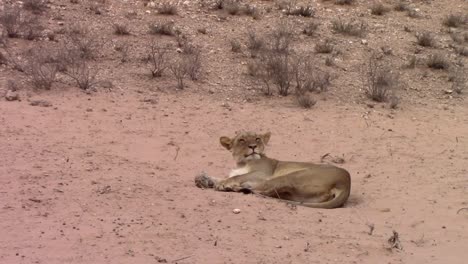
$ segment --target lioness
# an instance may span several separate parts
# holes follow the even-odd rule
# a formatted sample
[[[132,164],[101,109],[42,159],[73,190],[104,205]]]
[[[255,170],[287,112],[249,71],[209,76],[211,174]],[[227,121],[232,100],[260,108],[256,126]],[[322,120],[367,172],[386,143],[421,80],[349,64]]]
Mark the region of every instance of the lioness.
[[[288,201],[289,203],[316,208],[334,208],[341,207],[349,197],[351,184],[350,175],[346,170],[330,165],[324,165],[302,162],[292,162],[280,161],[269,158],[263,153],[272,133],[258,134],[251,132],[241,132],[233,138],[225,137],[220,138],[221,145],[231,152],[237,164],[236,168],[232,170],[228,178],[221,180],[200,175],[196,180],[197,186],[202,187],[212,187],[217,191],[251,192]]]

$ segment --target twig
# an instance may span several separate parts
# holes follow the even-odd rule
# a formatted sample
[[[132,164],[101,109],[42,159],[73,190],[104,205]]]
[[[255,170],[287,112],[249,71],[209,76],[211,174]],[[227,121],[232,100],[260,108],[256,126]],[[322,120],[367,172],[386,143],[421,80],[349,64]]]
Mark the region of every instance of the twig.
[[[189,258],[193,256],[194,255],[190,255],[185,257],[184,257],[171,261],[174,263],[178,261],[184,260]]]
[[[457,212],[458,215],[460,211],[461,212],[463,210],[468,210],[468,207],[462,207],[464,208],[460,208]]]

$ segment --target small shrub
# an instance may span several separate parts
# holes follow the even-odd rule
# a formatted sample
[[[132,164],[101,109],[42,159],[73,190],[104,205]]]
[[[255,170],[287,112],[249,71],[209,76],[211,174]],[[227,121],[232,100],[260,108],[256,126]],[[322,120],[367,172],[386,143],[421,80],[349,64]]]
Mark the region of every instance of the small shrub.
[[[238,40],[234,39],[233,38],[230,42],[231,47],[231,51],[235,52],[236,53],[242,52],[241,51],[241,44]]]
[[[463,16],[458,14],[451,14],[447,16],[446,16],[443,21],[443,25],[447,26],[448,27],[456,28],[466,24],[467,19]]]
[[[130,44],[129,44],[126,42],[122,42],[122,43],[116,46],[115,47],[114,49],[118,52],[120,53],[120,62],[124,63],[129,61]]]
[[[390,11],[386,6],[379,2],[372,4],[370,10],[371,8],[371,14],[374,15],[381,16]]]
[[[335,0],[335,2],[334,0],[335,4],[340,5],[351,5],[356,1],[354,0]]]
[[[409,7],[407,3],[406,2],[402,0],[395,4],[394,9],[395,11],[404,12],[404,11],[408,11]]]
[[[23,3],[23,8],[26,10],[30,11],[35,14],[40,14],[44,12],[47,8],[47,4],[46,1],[42,0],[24,0]]]
[[[233,1],[227,1],[223,2],[222,7],[228,14],[233,15],[237,15],[241,14],[242,8],[240,3],[236,1],[232,0]]]
[[[202,54],[200,48],[195,46],[191,45],[190,49],[184,49],[184,51],[182,55],[185,57],[183,61],[184,61],[186,69],[186,74],[194,81],[199,79],[200,77],[202,66],[202,62],[201,58]]]
[[[379,63],[375,55],[372,55],[366,67],[365,76],[365,92],[368,97],[373,100],[377,102],[386,102],[389,98],[398,84],[398,79],[397,75],[390,71],[388,67],[384,67],[381,63]]]
[[[411,18],[420,18],[421,16],[420,12],[415,9],[411,8],[407,10],[407,15]]]
[[[425,32],[417,34],[416,33],[417,42],[420,46],[427,47],[434,47],[435,45],[435,40],[433,34],[429,32]]]
[[[391,97],[390,95],[389,102],[389,107],[392,109],[397,109],[400,102],[400,101],[399,97],[398,97],[394,95],[392,95]]]
[[[248,41],[247,46],[251,53],[251,57],[256,57],[259,51],[263,49],[265,46],[265,42],[264,38],[260,36],[254,31],[249,31],[248,36]]]
[[[36,16],[28,16],[23,19],[21,26],[22,32],[23,37],[28,40],[33,40],[37,39],[42,36],[42,32],[43,28],[41,24],[39,22]]]
[[[67,35],[66,42],[70,49],[76,50],[79,54],[80,58],[85,59],[95,59],[98,55],[99,51],[100,51],[103,44],[99,40],[95,35],[89,35],[86,30],[83,35],[71,34]]]
[[[459,47],[455,47],[455,51],[458,52],[456,53],[462,56],[468,57],[468,47],[466,46],[461,46]]]
[[[180,57],[169,66],[170,70],[173,74],[177,81],[177,88],[182,90],[183,89],[185,88],[184,80],[187,74],[187,70],[186,63],[183,57]]]
[[[174,26],[174,22],[164,22],[166,23],[156,24],[151,24],[149,27],[149,33],[153,35],[161,35],[174,36],[175,34]]]
[[[49,90],[52,86],[56,79],[56,76],[58,72],[58,65],[51,57],[51,51],[43,47],[39,47],[32,50],[29,54],[27,59],[27,63],[25,67],[25,72],[33,86],[38,89],[44,89]]]
[[[96,77],[98,72],[96,68],[91,68],[86,60],[81,59],[68,66],[65,74],[73,80],[80,89],[85,90],[89,90],[94,88],[98,83]]]
[[[19,37],[19,33],[22,25],[20,24],[22,23],[21,18],[21,13],[19,9],[14,7],[10,8],[5,7],[3,11],[1,11],[0,16],[0,23],[3,27],[4,31],[5,30],[8,37],[13,38]]]
[[[450,67],[450,63],[448,59],[444,54],[440,53],[437,53],[429,55],[428,59],[427,64],[428,67],[434,69],[445,70],[449,68]]]
[[[366,26],[364,22],[348,21],[344,21],[340,19],[332,21],[332,28],[336,33],[340,33],[345,35],[354,36],[359,36],[359,37],[364,35],[366,30]]]
[[[315,35],[318,28],[320,24],[316,22],[310,22],[303,30],[303,34],[304,34],[311,37]]]
[[[300,6],[296,7],[290,7],[287,9],[286,10],[286,15],[297,16],[309,17],[313,17],[315,15],[315,11],[312,7],[306,6]]]
[[[452,90],[457,94],[461,94],[466,90],[468,85],[467,80],[467,74],[463,70],[459,70],[453,73],[453,77]]]
[[[316,103],[316,102],[309,93],[300,93],[302,94],[297,94],[296,97],[297,103],[302,107],[306,109],[309,109],[313,107]]]
[[[130,35],[130,33],[127,27],[127,25],[123,24],[115,24],[113,25],[114,29],[114,34],[119,35]]]
[[[254,6],[248,5],[247,4],[244,8],[244,13],[249,16],[256,20],[259,20],[261,16],[261,14],[258,8]]]
[[[329,39],[327,39],[324,41],[316,44],[315,48],[315,52],[318,53],[323,53],[325,54],[332,53],[334,49],[334,45],[332,43]]]
[[[168,48],[166,47],[159,47],[153,39],[149,44],[148,46],[147,55],[145,58],[145,60],[148,66],[150,71],[153,78],[157,77],[161,77],[164,71],[169,67],[168,54]]]
[[[405,66],[404,64],[404,68],[413,69],[414,69],[417,63],[417,59],[416,56],[412,55],[408,57],[408,62]]]
[[[163,2],[162,5],[161,3],[157,9],[157,10],[159,14],[168,15],[176,15],[178,14],[178,10],[176,5],[170,2]]]

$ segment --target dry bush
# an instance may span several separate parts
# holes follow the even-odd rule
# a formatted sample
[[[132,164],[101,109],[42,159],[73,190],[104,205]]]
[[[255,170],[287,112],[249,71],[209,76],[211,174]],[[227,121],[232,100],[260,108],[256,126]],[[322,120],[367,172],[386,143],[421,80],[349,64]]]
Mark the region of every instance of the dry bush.
[[[463,44],[464,42],[468,42],[468,32],[465,32],[464,34],[452,32],[450,35],[453,41],[458,44]]]
[[[170,70],[173,74],[177,81],[177,88],[180,89],[184,89],[185,85],[184,80],[187,74],[187,68],[185,59],[183,56],[179,56],[169,67]]]
[[[448,58],[443,53],[437,52],[439,53],[436,53],[429,55],[427,62],[427,66],[430,68],[434,69],[445,70],[449,69],[450,65],[450,62]]]
[[[26,16],[25,17],[22,22],[22,25],[21,25],[23,37],[28,40],[34,40],[40,38],[42,35],[43,26],[40,24],[36,16]]]
[[[354,0],[335,0],[334,3],[338,5],[351,5],[356,1]]]
[[[461,26],[467,23],[467,18],[462,15],[458,14],[451,14],[447,16],[446,16],[443,21],[443,25],[447,26],[448,27],[456,28]]]
[[[408,61],[406,65],[404,65],[404,68],[413,69],[415,68],[417,63],[417,59],[415,55],[412,55],[408,57]]]
[[[306,25],[306,26],[303,30],[303,34],[304,34],[311,37],[314,36],[315,36],[317,30],[320,25],[318,22],[310,22],[310,23]]]
[[[117,24],[117,23],[113,25],[114,30],[114,34],[119,35],[130,35],[130,33],[128,29],[127,25],[123,24]]]
[[[368,97],[373,100],[377,102],[386,102],[396,89],[398,85],[398,75],[392,72],[389,67],[385,67],[376,57],[375,55],[372,55],[367,63],[366,68],[364,73],[365,79],[365,92]]]
[[[332,28],[336,33],[340,33],[346,35],[352,36],[356,36],[360,37],[364,35],[367,27],[365,23],[361,21],[362,22],[352,20],[350,21],[344,21],[340,19],[338,19],[332,21]]]
[[[237,53],[241,52],[241,44],[238,40],[234,39],[233,39],[230,41],[231,51]]]
[[[302,107],[306,109],[312,108],[316,103],[316,100],[312,98],[312,96],[308,93],[301,93],[296,95],[296,99],[298,104]]]
[[[182,56],[184,56],[183,60],[185,64],[186,70],[186,74],[194,81],[199,79],[201,74],[202,64],[202,55],[201,50],[199,47],[189,44],[183,49]]]
[[[308,6],[294,6],[290,5],[286,10],[286,15],[297,16],[309,17],[313,17],[315,15],[315,11],[312,7]]]
[[[318,53],[323,53],[325,54],[332,53],[334,49],[334,46],[331,40],[330,39],[326,39],[325,41],[320,42],[316,44],[315,48],[315,52]]]
[[[169,64],[168,54],[169,48],[167,47],[162,47],[158,46],[156,42],[153,39],[148,45],[147,54],[145,58],[144,59],[150,71],[151,75],[153,78],[157,77],[161,77],[164,71],[168,68],[170,63]]]
[[[371,10],[371,14],[374,15],[381,16],[390,11],[390,9],[381,3],[379,2],[375,2],[377,3],[372,4],[370,8]]]
[[[408,3],[403,0],[399,1],[399,2],[395,4],[394,9],[396,11],[402,12],[410,10],[409,9]]]
[[[417,42],[418,45],[425,47],[434,47],[435,45],[435,40],[433,34],[429,32],[422,32],[424,33],[420,33],[416,34]]]
[[[455,47],[455,51],[458,52],[456,53],[462,56],[468,57],[468,47],[466,46],[461,46],[459,47]]]
[[[248,41],[247,46],[250,51],[251,55],[251,57],[256,57],[258,53],[259,52],[266,46],[265,39],[261,36],[260,36],[254,31],[249,31],[248,36]]]
[[[257,7],[249,5],[246,5],[243,10],[244,14],[245,14],[252,17],[253,19],[258,20],[261,18],[261,13],[259,9]]]
[[[239,1],[231,0],[226,0],[221,2],[221,9],[225,10],[228,14],[233,15],[237,15],[241,14],[242,8],[241,4]]]
[[[71,78],[81,90],[89,90],[94,88],[98,83],[96,78],[97,74],[97,68],[91,68],[89,64],[86,60],[81,59],[76,61],[72,64],[68,66],[66,72],[63,73]]]
[[[392,95],[391,97],[390,95],[389,102],[389,107],[392,109],[397,109],[400,102],[400,101],[399,97],[398,97],[394,95]]]
[[[66,35],[66,40],[65,40],[69,50],[75,50],[79,53],[79,57],[83,59],[95,59],[99,54],[99,52],[104,44],[95,36],[90,34],[86,31],[82,31],[81,34],[75,34],[71,33]]]
[[[26,60],[27,61],[24,67],[24,71],[30,81],[35,88],[40,89],[44,89],[49,90],[52,86],[56,79],[59,68],[57,61],[53,57],[53,51],[44,47],[38,47],[32,49],[28,54]]]
[[[453,73],[452,84],[452,88],[453,92],[458,93],[456,94],[461,94],[467,89],[468,83],[467,77],[467,73],[461,69],[459,69]]]
[[[43,0],[24,0],[23,3],[23,8],[26,10],[30,11],[35,14],[40,14],[44,12],[47,8],[47,2]]]
[[[15,7],[5,7],[2,12],[1,10],[0,17],[0,23],[5,31],[8,37],[13,38],[19,37],[20,30],[22,26],[21,13],[19,9]]]
[[[174,27],[174,22],[163,22],[165,23],[161,23],[151,24],[149,27],[149,33],[153,35],[163,35],[172,36],[176,35],[176,33]]]
[[[177,5],[170,2],[162,2],[157,8],[157,10],[159,14],[168,15],[177,15],[178,13]]]
[[[122,42],[114,47],[115,51],[119,52],[120,54],[120,60],[123,64],[124,63],[129,61],[130,45],[128,42]]]

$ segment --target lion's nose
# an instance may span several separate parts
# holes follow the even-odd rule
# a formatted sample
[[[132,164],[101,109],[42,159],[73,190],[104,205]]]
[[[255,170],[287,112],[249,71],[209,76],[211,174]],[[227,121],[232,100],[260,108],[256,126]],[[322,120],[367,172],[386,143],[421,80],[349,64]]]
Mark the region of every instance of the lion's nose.
[[[250,147],[253,151],[255,149],[257,145],[256,144],[253,144],[249,145],[249,149]]]

